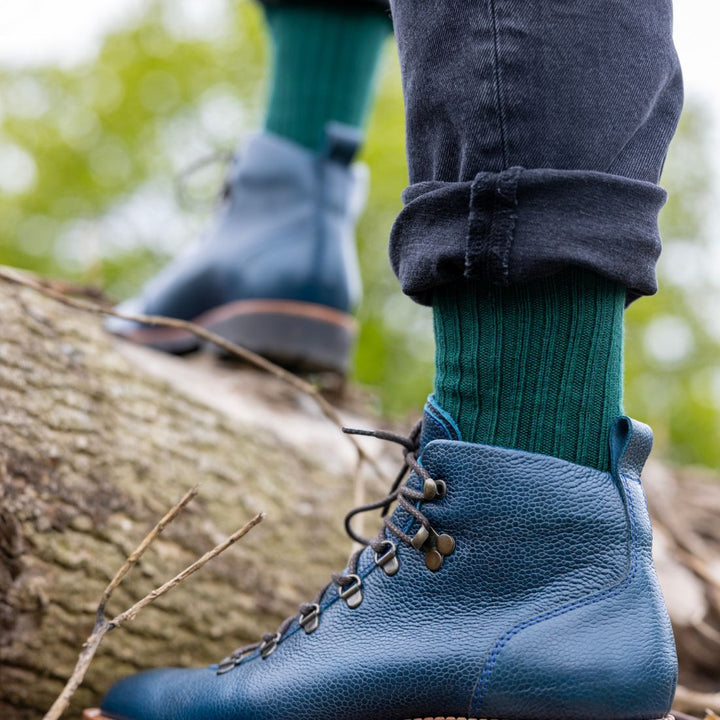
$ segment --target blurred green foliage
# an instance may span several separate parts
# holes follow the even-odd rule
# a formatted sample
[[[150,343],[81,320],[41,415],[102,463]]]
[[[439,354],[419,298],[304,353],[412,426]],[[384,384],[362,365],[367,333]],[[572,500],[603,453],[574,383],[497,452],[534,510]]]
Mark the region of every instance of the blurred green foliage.
[[[107,36],[95,62],[63,71],[56,68],[0,70],[0,262],[103,287],[117,299],[130,295],[175,252],[198,233],[212,208],[188,210],[177,202],[173,184],[183,169],[210,152],[229,150],[261,123],[267,68],[267,47],[260,10],[252,3],[227,0],[215,24],[197,26],[174,0],[153,0],[138,23]],[[686,113],[663,178],[672,195],[662,219],[667,252],[661,268],[662,292],[654,298],[633,304],[627,315],[626,411],[654,425],[662,454],[680,462],[720,466],[720,346],[713,313],[718,289],[706,266],[711,247],[704,233],[710,169],[703,153],[705,120],[699,109]],[[387,237],[407,181],[399,69],[394,49],[390,43],[363,156],[373,175],[370,200],[358,232],[365,287],[355,379],[378,390],[380,409],[391,414],[416,413],[431,388],[433,353],[430,310],[415,305],[401,295],[387,261]],[[221,168],[203,178],[204,188],[219,183]]]
[[[718,290],[718,251],[707,219],[713,216],[711,185],[713,167],[709,159],[707,130],[710,120],[702,109],[689,103],[686,107],[663,173],[662,183],[669,193],[669,200],[661,214],[660,222],[664,247],[658,270],[660,290],[657,295],[634,303],[626,314],[625,373],[625,405],[628,412],[652,425],[661,454],[681,464],[701,463],[716,468],[720,467],[720,297]]]

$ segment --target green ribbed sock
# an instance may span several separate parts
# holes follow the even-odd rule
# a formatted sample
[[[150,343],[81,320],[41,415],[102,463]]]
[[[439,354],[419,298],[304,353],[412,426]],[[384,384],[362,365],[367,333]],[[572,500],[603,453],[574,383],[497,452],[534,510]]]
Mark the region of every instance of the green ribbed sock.
[[[340,9],[331,6],[295,5],[286,4],[265,8],[274,51],[274,62],[265,128],[269,131],[294,141],[312,150],[319,151],[324,146],[326,124],[332,120],[360,128],[364,125],[375,86],[376,71],[384,42],[391,30],[391,21],[385,12],[375,9]]]
[[[625,292],[621,286],[588,271],[573,268],[551,277],[505,288],[474,282],[439,289],[433,303],[436,350],[435,396],[439,404],[456,419],[464,440],[546,454],[602,470],[609,470],[609,430],[614,419],[621,414],[623,319]]]

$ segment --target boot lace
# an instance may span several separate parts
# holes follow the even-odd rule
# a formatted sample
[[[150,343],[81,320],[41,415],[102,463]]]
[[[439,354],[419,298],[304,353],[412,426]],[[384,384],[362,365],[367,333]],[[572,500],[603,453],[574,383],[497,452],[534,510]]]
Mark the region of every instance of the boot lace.
[[[389,534],[425,553],[425,565],[432,571],[437,571],[442,565],[444,557],[454,552],[455,542],[450,535],[436,533],[427,518],[418,508],[419,503],[445,496],[446,488],[444,481],[432,478],[427,470],[418,461],[422,421],[418,421],[408,437],[386,431],[343,428],[344,433],[373,437],[403,446],[403,464],[391,487],[388,495],[380,500],[356,507],[347,513],[344,524],[348,536],[361,546],[350,558],[346,572],[333,574],[330,583],[320,590],[313,602],[300,604],[298,615],[292,615],[282,622],[275,633],[265,633],[260,641],[238,648],[218,664],[217,674],[228,672],[258,650],[263,660],[270,655],[296,619],[307,634],[312,633],[319,625],[322,603],[329,589],[335,585],[338,589],[338,595],[352,609],[360,605],[363,599],[362,580],[358,572],[358,562],[363,551],[369,546],[375,553],[375,563],[389,575],[394,575],[399,569],[396,544],[388,538]],[[378,509],[382,511],[383,527],[375,538],[363,538],[352,529],[352,520],[356,515]],[[409,535],[388,516],[390,508],[396,502],[421,525],[415,535]],[[409,470],[415,472],[423,481],[422,491],[401,484]]]

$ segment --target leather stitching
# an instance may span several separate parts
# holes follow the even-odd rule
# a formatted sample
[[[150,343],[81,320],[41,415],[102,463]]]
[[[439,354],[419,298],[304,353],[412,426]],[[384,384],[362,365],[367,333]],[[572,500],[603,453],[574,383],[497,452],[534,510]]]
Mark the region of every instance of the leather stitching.
[[[437,418],[428,410],[428,416],[439,428],[445,435],[447,439],[452,440],[452,438],[448,430],[442,422]]]
[[[520,623],[509,630],[498,640],[488,657],[478,678],[468,714],[474,716],[481,708],[490,679],[501,652],[511,639],[523,630],[546,620],[552,619],[582,608],[616,596],[623,592],[632,581],[637,571],[637,532],[634,505],[627,484],[628,479],[623,473],[621,477],[628,510],[630,530],[630,566],[628,574],[621,582],[614,586],[588,597],[581,599],[531,618]]]
[[[434,421],[440,425],[447,435],[448,439],[462,441],[461,433],[454,420],[448,413],[434,402],[434,394],[427,399],[426,412]],[[435,413],[440,416],[440,420]]]

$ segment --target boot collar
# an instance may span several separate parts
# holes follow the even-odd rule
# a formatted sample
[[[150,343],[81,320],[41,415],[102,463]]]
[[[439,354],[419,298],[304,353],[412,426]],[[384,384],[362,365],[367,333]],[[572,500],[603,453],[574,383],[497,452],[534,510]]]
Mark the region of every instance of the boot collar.
[[[459,429],[453,418],[443,409],[437,403],[433,394],[428,396],[424,411],[420,447],[421,452],[428,443],[437,440],[451,440],[460,441],[463,439]]]

